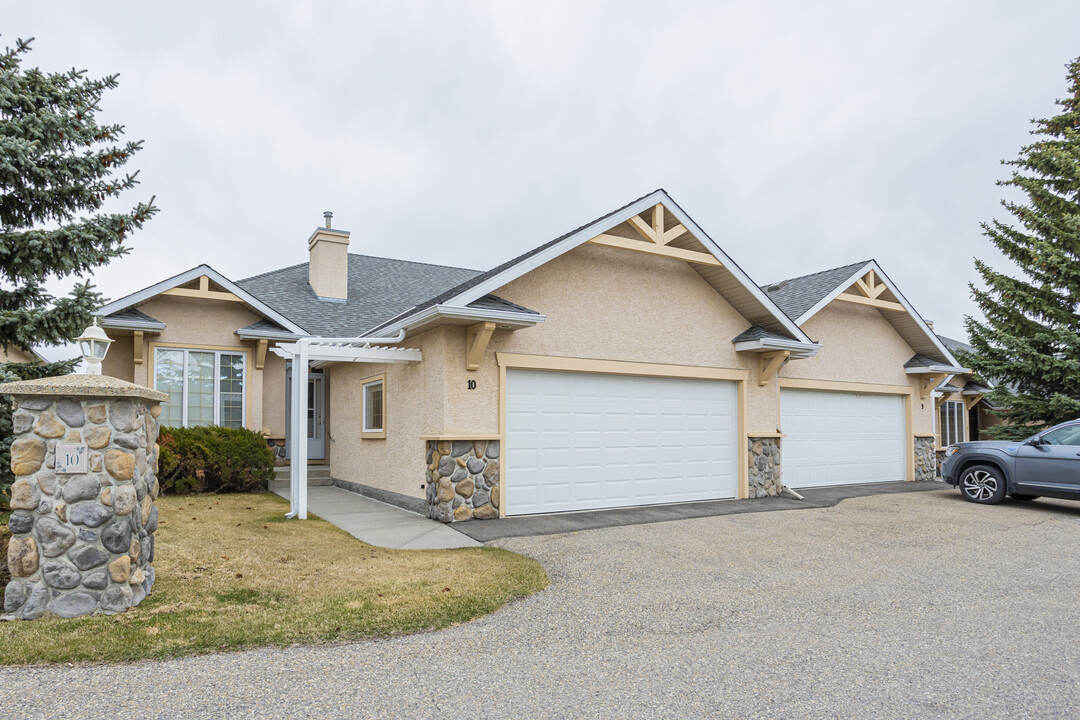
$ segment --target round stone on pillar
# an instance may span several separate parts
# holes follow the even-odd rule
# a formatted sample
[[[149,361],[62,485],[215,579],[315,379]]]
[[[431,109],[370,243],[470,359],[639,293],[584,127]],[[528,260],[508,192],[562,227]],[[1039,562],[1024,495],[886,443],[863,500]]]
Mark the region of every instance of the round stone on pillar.
[[[160,403],[168,398],[167,394],[100,374],[63,376],[0,384],[0,394],[14,396],[14,439],[11,449],[11,466],[16,479],[11,491],[10,540],[7,561],[12,579],[4,589],[2,613],[3,619],[33,619],[48,615],[63,617],[122,612],[139,604],[153,588],[154,574],[152,564],[159,484],[156,478]]]

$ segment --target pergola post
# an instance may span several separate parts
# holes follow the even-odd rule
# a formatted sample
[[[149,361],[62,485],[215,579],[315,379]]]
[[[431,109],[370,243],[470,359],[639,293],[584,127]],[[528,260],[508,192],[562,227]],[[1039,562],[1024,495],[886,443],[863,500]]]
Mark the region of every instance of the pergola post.
[[[297,485],[297,503],[296,507],[297,517],[302,520],[307,518],[308,471],[307,464],[308,448],[307,437],[308,373],[309,340],[303,337],[299,342],[297,364],[298,368],[294,368],[294,376],[297,380],[298,402],[294,402],[292,407],[297,430],[296,435],[298,446],[294,457],[296,461],[296,470],[294,475]]]
[[[290,407],[290,442],[291,446],[290,485],[290,511],[286,517],[303,519],[307,517],[307,443],[306,422],[308,369],[308,338],[300,338],[296,344],[297,353],[293,355]]]

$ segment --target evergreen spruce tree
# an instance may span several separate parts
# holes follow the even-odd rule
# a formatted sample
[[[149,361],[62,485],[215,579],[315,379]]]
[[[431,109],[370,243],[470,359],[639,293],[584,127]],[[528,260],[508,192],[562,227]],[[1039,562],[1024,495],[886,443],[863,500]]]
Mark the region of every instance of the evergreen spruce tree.
[[[19,40],[0,54],[0,301],[0,346],[27,350],[37,345],[57,345],[73,341],[87,326],[103,299],[88,281],[78,282],[68,296],[55,299],[44,290],[44,283],[51,278],[82,277],[128,251],[123,241],[157,211],[152,202],[138,204],[129,212],[105,211],[105,204],[136,185],[136,173],[119,175],[119,171],[141,147],[142,142],[122,141],[123,125],[97,123],[96,118],[104,92],[117,87],[117,77],[89,78],[84,70],[50,74],[37,68],[23,69],[22,60],[30,50],[31,40]],[[0,363],[0,381],[56,375],[71,372],[78,359],[42,364]],[[0,402],[0,506],[10,481],[9,452],[12,432],[10,403]]]
[[[1018,190],[1027,198],[1019,203],[1006,199],[1001,203],[1016,220],[1015,225],[997,221],[983,225],[986,237],[1022,271],[1018,278],[995,270],[982,260],[974,260],[985,287],[971,286],[972,295],[985,319],[964,318],[973,350],[960,359],[997,385],[987,399],[1002,410],[1008,424],[990,429],[989,435],[1005,439],[1020,439],[1056,423],[1080,417],[1080,57],[1068,65],[1069,94],[1057,102],[1062,112],[1048,119],[1033,120],[1033,142],[1021,149],[1018,159],[1003,163],[1013,167],[1011,177],[998,185]]]

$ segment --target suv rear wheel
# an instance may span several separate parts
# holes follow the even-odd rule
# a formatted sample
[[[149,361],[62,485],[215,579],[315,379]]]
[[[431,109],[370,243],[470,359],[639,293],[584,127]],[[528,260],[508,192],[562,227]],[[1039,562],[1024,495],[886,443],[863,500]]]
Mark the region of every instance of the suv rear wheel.
[[[995,504],[1001,502],[1006,494],[1006,482],[1001,472],[995,467],[987,465],[973,465],[963,472],[960,482],[960,489],[963,497],[968,501],[980,504]]]

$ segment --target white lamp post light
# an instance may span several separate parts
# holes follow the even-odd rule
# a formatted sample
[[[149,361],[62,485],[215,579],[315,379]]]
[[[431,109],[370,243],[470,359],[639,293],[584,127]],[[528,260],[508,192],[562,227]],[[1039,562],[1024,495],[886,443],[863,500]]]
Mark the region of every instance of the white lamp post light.
[[[101,375],[101,365],[109,349],[109,345],[113,342],[107,335],[103,329],[98,326],[96,316],[93,325],[87,328],[77,340],[83,358],[86,362],[85,374]]]

